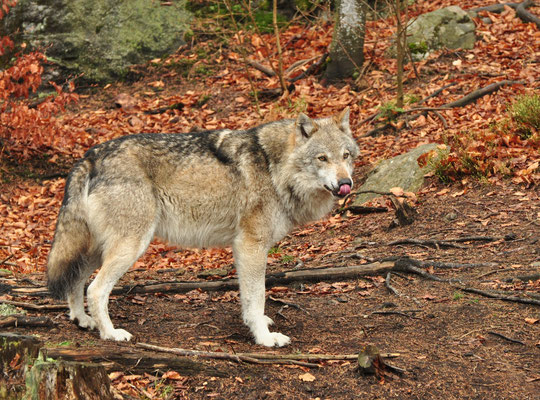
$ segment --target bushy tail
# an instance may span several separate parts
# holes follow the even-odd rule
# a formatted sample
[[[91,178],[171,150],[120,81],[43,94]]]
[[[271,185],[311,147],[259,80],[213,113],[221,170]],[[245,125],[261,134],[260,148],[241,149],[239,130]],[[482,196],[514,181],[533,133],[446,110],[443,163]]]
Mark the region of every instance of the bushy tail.
[[[69,175],[66,184],[63,203],[59,213],[53,244],[49,254],[47,268],[48,288],[52,297],[59,299],[64,299],[79,279],[81,271],[86,267],[91,239],[90,233],[86,219],[86,211],[82,200],[86,196],[89,177],[92,167],[92,162],[86,158],[77,163]]]

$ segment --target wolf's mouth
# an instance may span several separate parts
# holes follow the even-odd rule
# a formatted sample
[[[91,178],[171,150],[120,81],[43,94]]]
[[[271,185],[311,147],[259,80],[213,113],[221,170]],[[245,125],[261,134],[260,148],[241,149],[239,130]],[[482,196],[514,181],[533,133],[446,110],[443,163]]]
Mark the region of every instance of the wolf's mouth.
[[[336,189],[332,189],[326,185],[324,185],[324,188],[330,192],[336,197],[343,198],[348,195],[351,191],[351,186],[348,184],[342,184]]]

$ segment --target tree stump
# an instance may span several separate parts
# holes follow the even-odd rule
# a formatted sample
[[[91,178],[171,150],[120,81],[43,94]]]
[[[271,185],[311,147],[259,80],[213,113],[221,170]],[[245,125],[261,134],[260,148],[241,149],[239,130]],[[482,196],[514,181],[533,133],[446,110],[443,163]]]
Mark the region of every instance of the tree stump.
[[[59,361],[37,361],[27,374],[26,385],[27,390],[26,395],[26,399],[37,400],[103,400],[114,399],[111,390],[111,382],[103,366],[98,364],[77,362]]]
[[[28,368],[38,356],[41,343],[38,339],[32,336],[26,336],[9,333],[0,333],[0,399],[20,399],[25,389],[25,378]]]

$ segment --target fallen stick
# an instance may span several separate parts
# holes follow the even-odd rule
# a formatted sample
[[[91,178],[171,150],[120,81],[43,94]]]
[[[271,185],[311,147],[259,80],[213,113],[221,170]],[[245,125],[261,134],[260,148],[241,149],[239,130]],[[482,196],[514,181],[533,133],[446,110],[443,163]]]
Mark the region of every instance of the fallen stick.
[[[486,297],[504,301],[521,303],[522,304],[528,304],[540,306],[540,300],[530,299],[514,296],[505,296],[473,288],[466,287],[460,286],[456,286],[454,287],[465,292],[477,294]]]
[[[461,107],[465,106],[474,102],[478,99],[486,95],[494,92],[498,90],[502,87],[508,85],[520,84],[524,84],[524,81],[508,80],[505,80],[493,83],[485,87],[478,89],[455,101],[448,103],[440,108],[452,108]]]
[[[291,359],[280,359],[276,358],[263,360],[255,358],[250,355],[225,353],[223,352],[213,352],[175,348],[169,348],[143,343],[137,343],[136,346],[144,349],[168,353],[186,357],[196,357],[212,359],[220,359],[238,362],[244,362],[256,364],[288,364],[299,365],[314,368],[319,368],[318,364],[304,362]]]
[[[488,331],[488,334],[502,338],[513,343],[522,344],[520,345],[524,345],[526,344],[516,339],[513,339],[502,334],[497,332],[492,331]]]
[[[132,345],[119,347],[105,346],[100,345],[99,347],[94,347],[88,348],[84,347],[72,348],[66,347],[42,348],[41,351],[45,358],[61,359],[67,361],[86,362],[90,362],[102,364],[108,372],[115,371],[120,371],[145,372],[153,374],[157,371],[175,370],[181,374],[190,376],[200,374],[204,375],[225,377],[229,376],[228,372],[223,371],[214,367],[198,361],[184,357],[164,356],[158,355],[154,352],[142,351],[134,349]]]
[[[266,75],[270,77],[272,77],[276,76],[276,74],[272,69],[265,66],[253,60],[247,59],[246,61],[249,65],[258,70],[262,72]]]
[[[0,304],[7,304],[26,309],[34,310],[38,311],[49,310],[61,310],[69,308],[67,304],[51,304],[39,305],[30,303],[14,301],[6,300],[0,300]]]
[[[385,285],[388,289],[391,292],[398,297],[401,296],[399,292],[391,285],[391,279],[392,273],[390,272],[388,272],[385,279]]]
[[[39,317],[33,317],[22,315],[12,315],[0,318],[0,328],[7,327],[51,327],[55,325],[53,321],[50,318],[41,316]]]
[[[452,82],[452,83],[446,85],[436,90],[431,94],[417,102],[414,104],[417,106],[421,104],[422,104],[428,100],[437,96],[445,90],[457,84],[456,82]]]
[[[442,240],[438,240],[428,239],[424,240],[420,239],[407,238],[405,239],[401,239],[390,242],[386,245],[391,246],[404,244],[408,244],[424,246],[432,246],[436,248],[443,247],[451,247],[463,249],[469,248],[468,247],[449,242]]]
[[[521,3],[513,3],[511,2],[507,3],[495,4],[487,6],[480,7],[467,10],[467,11],[480,12],[484,11],[494,13],[500,13],[504,12],[505,8],[505,6],[515,9],[519,6],[522,5],[525,7],[529,7],[531,6],[533,2],[531,1],[525,1]],[[529,4],[524,4],[527,3]]]
[[[204,351],[162,347],[144,343],[137,343],[136,346],[144,349],[175,354],[183,356],[192,356],[204,358],[219,359],[223,359],[238,362],[245,362],[259,364],[281,364],[293,362],[297,365],[302,365],[312,367],[320,367],[320,365],[311,363],[298,363],[302,360],[307,361],[350,360],[358,360],[358,354],[339,354],[335,355],[329,354],[281,354],[259,353],[238,353],[234,354],[219,352],[210,352]],[[379,353],[382,358],[392,358],[399,357],[400,353]]]
[[[362,276],[380,275],[389,272],[394,266],[394,262],[373,262],[375,263],[343,267],[318,268],[310,269],[301,269],[276,273],[267,275],[266,280],[266,286],[267,288],[280,284],[285,284],[300,281],[304,282],[334,280],[339,279],[353,279]],[[113,289],[112,294],[115,295],[129,293],[164,293],[168,292],[179,293],[183,293],[198,289],[209,291],[230,290],[238,290],[238,279],[234,278],[211,281],[192,281],[156,283],[145,285],[132,285],[118,286]],[[10,295],[48,296],[50,294],[45,287],[35,288],[19,287],[11,288]]]
[[[532,0],[528,0],[519,4],[516,9],[516,13],[519,18],[523,21],[527,23],[532,23],[536,24],[539,29],[540,27],[540,18],[536,17],[536,16],[526,10],[526,8],[534,4]]]

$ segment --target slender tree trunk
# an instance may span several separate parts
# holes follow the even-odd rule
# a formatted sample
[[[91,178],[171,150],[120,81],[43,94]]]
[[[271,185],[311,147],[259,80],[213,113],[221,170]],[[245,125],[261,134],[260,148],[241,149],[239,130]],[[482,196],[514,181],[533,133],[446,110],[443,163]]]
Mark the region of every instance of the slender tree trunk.
[[[339,0],[337,5],[335,29],[332,42],[330,48],[330,61],[325,72],[325,78],[331,81],[351,77],[355,71],[359,71],[363,63],[364,59],[363,53],[365,29],[366,13],[365,5],[363,0]]]
[[[404,25],[402,19],[401,21],[400,13],[402,6],[402,0],[395,0],[396,29],[396,41],[397,63],[397,74],[396,78],[397,82],[396,108],[403,108],[404,104],[403,81],[403,71],[405,50],[404,46],[406,46],[406,20]]]

